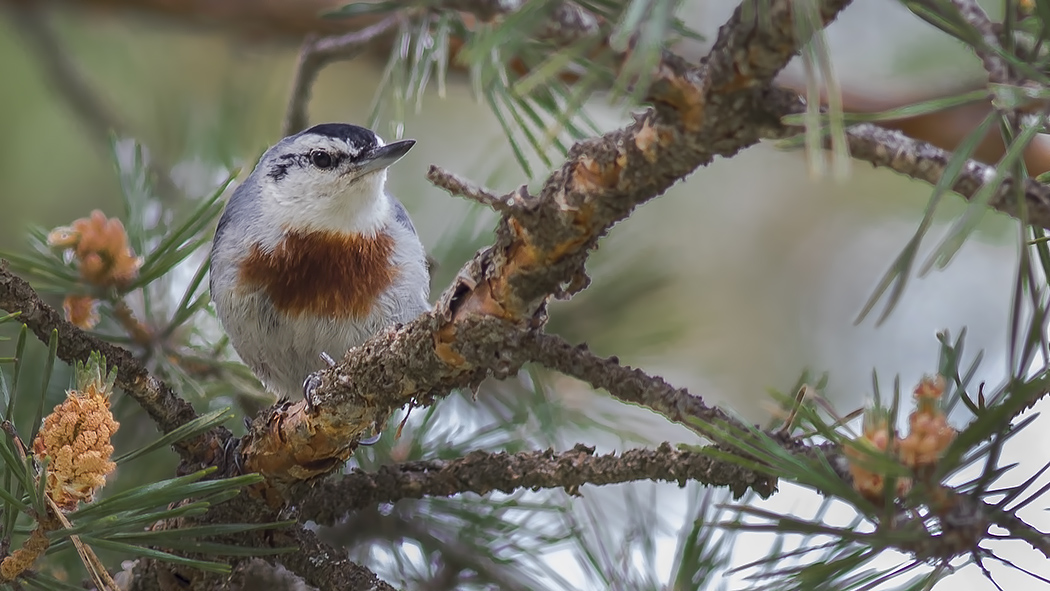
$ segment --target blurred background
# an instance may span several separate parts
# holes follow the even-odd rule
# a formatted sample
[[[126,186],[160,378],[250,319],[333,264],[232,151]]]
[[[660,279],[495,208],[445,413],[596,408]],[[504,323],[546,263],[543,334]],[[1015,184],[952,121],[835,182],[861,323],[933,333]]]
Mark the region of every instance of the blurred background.
[[[906,390],[937,367],[937,331],[966,332],[969,353],[986,352],[976,379],[998,382],[1004,374],[1010,296],[1016,267],[1016,226],[1010,218],[991,212],[948,269],[911,281],[897,310],[879,327],[871,316],[858,326],[853,322],[878,281],[918,226],[932,187],[856,161],[845,180],[812,176],[802,151],[782,151],[767,142],[700,170],[614,228],[588,266],[595,281],[577,300],[552,305],[552,326],[567,337],[645,368],[757,423],[770,420],[768,390],[790,391],[804,370],[831,373],[826,393],[843,415],[862,405],[870,394],[873,367],[887,384],[898,374]],[[207,8],[172,3],[81,0],[40,4],[65,52],[50,56],[31,25],[1,1],[0,27],[0,249],[24,249],[26,228],[64,225],[97,209],[120,215],[120,185],[106,137],[95,122],[72,108],[70,96],[55,84],[56,67],[74,67],[121,130],[146,146],[152,161],[174,168],[174,181],[191,197],[208,194],[224,166],[240,166],[245,173],[265,148],[278,140],[302,32],[310,23],[223,16],[224,1]],[[473,251],[489,243],[495,218],[429,185],[423,177],[428,164],[436,164],[500,191],[543,180],[544,166],[532,180],[517,166],[496,118],[472,94],[464,72],[456,72],[443,99],[430,89],[419,113],[409,115],[402,132],[419,143],[392,175],[392,189],[406,204],[423,238],[440,265],[433,287],[436,295]],[[893,2],[858,0],[826,31],[848,109],[880,110],[982,84],[982,70],[973,55]],[[313,92],[309,122],[366,122],[388,51],[383,49],[325,68]],[[736,3],[726,0],[686,0],[680,16],[709,39],[678,48],[684,55],[699,60]],[[623,424],[642,439],[696,442],[694,434],[632,410]],[[602,397],[591,396],[570,380],[557,380],[553,391],[584,411],[627,412]],[[598,96],[587,108],[601,128],[622,125],[625,115]],[[812,511],[820,499],[788,489],[770,507]],[[938,215],[928,245],[965,206],[954,194]],[[940,132],[965,134],[975,121],[958,112],[955,119],[927,123]],[[1011,444],[1047,450],[1050,437],[1031,428]],[[796,62],[782,77],[785,84],[802,86],[802,71]],[[280,3],[263,2],[255,11],[280,11]],[[377,131],[389,139],[399,132],[386,124]],[[670,486],[659,492],[681,500],[681,492]],[[976,576],[970,589],[992,588]],[[308,2],[303,14],[323,3]]]

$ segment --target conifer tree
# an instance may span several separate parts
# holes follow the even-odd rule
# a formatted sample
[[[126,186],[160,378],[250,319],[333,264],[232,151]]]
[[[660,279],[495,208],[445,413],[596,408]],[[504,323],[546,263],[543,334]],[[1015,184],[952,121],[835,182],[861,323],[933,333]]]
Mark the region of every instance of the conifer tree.
[[[246,170],[200,173],[212,186],[195,195],[140,141],[81,73],[40,5],[7,0],[7,15],[54,85],[112,154],[122,207],[27,231],[25,246],[0,252],[0,393],[0,587],[7,589],[546,589],[929,589],[975,566],[993,587],[1000,566],[1026,573],[1033,586],[1050,585],[1050,536],[1035,523],[1048,504],[1047,464],[1025,473],[1001,453],[1006,442],[1038,422],[1032,409],[1049,391],[1050,185],[1030,171],[1033,142],[1046,131],[1050,92],[1050,0],[1007,0],[996,17],[972,0],[906,0],[901,5],[978,57],[988,78],[980,87],[872,113],[850,110],[837,84],[824,28],[850,7],[850,0],[743,0],[713,39],[703,39],[680,17],[689,4],[668,0],[431,0],[353,3],[316,15],[322,3],[140,3],[167,19],[245,20],[303,38],[280,135],[308,127],[311,93],[321,70],[332,62],[388,55],[369,122],[403,135],[411,111],[422,113],[452,85],[467,85],[500,122],[518,167],[500,172],[521,186],[507,193],[484,188],[491,170],[426,170],[436,195],[473,201],[470,219],[433,245],[435,310],[410,323],[381,332],[322,372],[311,410],[301,401],[273,401],[237,358],[216,319],[208,294],[209,246],[222,205]],[[595,251],[616,224],[716,157],[728,158],[764,140],[794,151],[818,174],[839,174],[859,160],[930,184],[929,208],[861,309],[859,322],[882,322],[909,297],[908,280],[951,263],[989,209],[1011,216],[1018,252],[1013,296],[1001,306],[1011,319],[1007,362],[998,384],[974,380],[982,356],[965,347],[965,328],[949,327],[931,341],[929,375],[914,385],[873,373],[865,409],[839,408],[827,393],[827,376],[802,371],[794,386],[769,395],[778,412],[759,426],[655,374],[590,350],[583,342],[623,321],[675,273],[635,252],[601,260],[602,285],[590,286]],[[983,118],[951,145],[903,128],[900,121],[946,113],[962,105],[984,105]],[[664,324],[624,329],[612,354],[628,357],[648,339],[674,339],[676,320],[668,314]],[[810,514],[772,511],[761,504],[791,485],[822,500]],[[684,489],[682,507],[653,506],[647,480]],[[589,117],[587,106],[599,100],[619,110],[626,124],[606,130]],[[967,201],[944,237],[927,235],[945,203]],[[802,60],[807,79],[792,89],[778,75],[792,59]],[[559,394],[571,377],[594,390],[583,405]],[[693,443],[672,446],[660,429],[673,423],[689,429]],[[742,562],[738,548],[757,540],[770,545],[766,557]],[[709,47],[699,62],[680,55],[687,41]],[[377,446],[358,447],[375,424],[387,426]],[[644,428],[637,406],[659,416],[659,429]],[[1033,569],[1012,559],[1017,547],[1037,558]],[[988,137],[1001,139],[1001,150],[988,158]]]

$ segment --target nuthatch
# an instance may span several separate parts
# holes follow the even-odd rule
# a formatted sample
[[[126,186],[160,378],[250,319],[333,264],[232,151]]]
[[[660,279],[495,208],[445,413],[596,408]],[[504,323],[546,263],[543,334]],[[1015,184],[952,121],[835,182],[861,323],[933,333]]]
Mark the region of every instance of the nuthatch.
[[[384,189],[388,169],[413,147],[413,139],[386,144],[373,131],[353,125],[329,123],[286,137],[264,153],[254,170],[232,195],[218,224],[211,253],[211,294],[218,316],[236,352],[269,390],[282,397],[304,396],[312,407],[311,393],[317,382],[312,374],[331,361],[328,353],[340,355],[391,325],[410,321],[429,309],[429,275],[423,247],[404,206]]]

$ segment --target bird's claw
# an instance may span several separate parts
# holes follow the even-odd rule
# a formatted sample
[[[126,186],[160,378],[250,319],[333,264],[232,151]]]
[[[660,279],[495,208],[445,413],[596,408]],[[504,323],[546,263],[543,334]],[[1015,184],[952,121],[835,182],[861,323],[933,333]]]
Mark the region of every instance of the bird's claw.
[[[232,466],[232,476],[241,475],[245,473],[243,463],[243,459],[240,452],[240,439],[232,437],[225,442],[223,456],[226,466]]]
[[[308,410],[312,413],[316,407],[313,398],[313,393],[321,384],[320,371],[309,375],[304,382],[303,387],[303,394]],[[382,437],[382,432],[377,432],[370,436],[362,439],[358,442],[358,446],[371,446],[376,444]],[[322,351],[319,355],[329,368],[337,364],[330,355]]]
[[[307,410],[312,413],[316,408],[313,399],[313,392],[322,384],[321,379],[318,373],[313,373],[306,378],[303,385],[303,396],[307,406]]]
[[[378,432],[366,438],[359,439],[358,446],[372,446],[379,442],[382,436],[382,432]]]
[[[314,390],[321,386],[320,372],[315,372],[307,377],[303,385],[303,396],[306,403],[308,411],[313,412],[316,407],[312,397]],[[323,351],[318,354],[329,368],[336,366],[335,360],[326,352]]]

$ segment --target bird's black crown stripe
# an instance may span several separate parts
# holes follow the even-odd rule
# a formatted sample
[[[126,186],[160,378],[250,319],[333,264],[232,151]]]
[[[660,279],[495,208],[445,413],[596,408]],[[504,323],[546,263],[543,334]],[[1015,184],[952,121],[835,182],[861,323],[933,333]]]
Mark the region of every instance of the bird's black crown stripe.
[[[347,142],[351,146],[359,148],[361,155],[368,154],[377,147],[376,136],[371,130],[356,125],[337,123],[327,123],[314,126],[304,132],[329,137]]]

